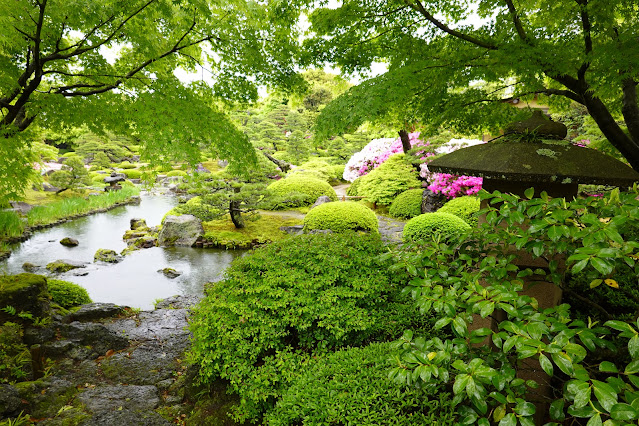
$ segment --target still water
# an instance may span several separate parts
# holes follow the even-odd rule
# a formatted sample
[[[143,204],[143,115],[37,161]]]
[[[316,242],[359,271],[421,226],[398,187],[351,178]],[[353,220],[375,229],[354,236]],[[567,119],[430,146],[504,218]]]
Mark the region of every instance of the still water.
[[[11,257],[0,263],[0,272],[12,274],[23,272],[22,266],[26,261],[41,267],[36,273],[50,275],[44,267],[48,263],[60,259],[91,262],[86,268],[73,270],[55,277],[82,285],[95,302],[109,302],[144,309],[151,309],[155,300],[175,295],[202,295],[204,283],[217,280],[235,257],[241,256],[244,252],[209,249],[183,248],[153,248],[136,251],[129,254],[119,264],[93,264],[93,257],[98,248],[111,249],[120,252],[127,246],[121,238],[129,227],[131,218],[144,218],[149,226],[158,225],[167,211],[177,204],[175,197],[164,195],[152,195],[142,193],[140,204],[119,207],[109,211],[74,220],[55,227],[34,232],[30,239],[14,247]],[[170,267],[183,273],[178,277],[171,280],[156,270]],[[75,247],[63,247],[59,242],[64,236],[78,239],[79,245]],[[85,276],[76,275],[87,272]]]

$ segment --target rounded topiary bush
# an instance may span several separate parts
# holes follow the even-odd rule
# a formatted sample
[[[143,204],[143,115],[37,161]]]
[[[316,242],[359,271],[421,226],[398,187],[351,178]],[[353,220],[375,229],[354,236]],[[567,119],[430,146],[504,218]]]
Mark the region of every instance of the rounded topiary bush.
[[[388,371],[397,363],[388,355],[392,353],[391,344],[384,343],[380,344],[376,343],[362,348],[351,348],[339,351],[318,360],[297,377],[274,409],[267,417],[267,425],[276,426],[309,424],[317,425],[321,424],[384,425],[404,426],[415,425],[459,425],[449,393],[440,392],[436,395],[423,389],[399,385],[388,378]]]
[[[417,178],[418,174],[411,164],[407,162],[404,154],[395,154],[390,157],[382,164],[366,175],[360,177],[361,181],[357,189],[358,195],[364,197],[369,202],[382,205],[389,205],[395,198],[398,194],[412,188],[421,188],[421,183]]]
[[[378,220],[374,212],[364,205],[353,202],[331,202],[319,205],[308,212],[304,219],[304,231],[307,232],[314,230],[330,230],[334,232],[359,231],[373,232],[378,233]]]
[[[361,176],[353,181],[347,189],[346,194],[347,192],[347,195],[352,197],[359,196],[358,192],[359,186],[360,185],[362,181]]]
[[[422,198],[423,194],[423,189],[413,189],[411,190],[405,191],[398,195],[392,202],[388,213],[393,217],[409,219],[420,215],[421,213]]]
[[[66,281],[54,279],[47,279],[47,285],[49,294],[51,295],[52,301],[65,308],[68,308],[93,302],[84,288],[74,283]]]
[[[308,197],[302,205],[311,205],[321,196],[328,196],[333,201],[337,201],[337,196],[334,189],[326,182],[312,177],[304,176],[296,176],[294,175],[287,178],[276,181],[270,184],[267,188],[274,196],[285,197],[292,193],[299,193],[304,194]]]
[[[228,384],[230,392],[237,393],[242,402],[233,416],[239,420],[255,419],[272,407],[285,389],[312,359],[342,347],[365,345],[373,341],[390,341],[400,337],[406,328],[420,328],[432,331],[433,319],[422,315],[415,315],[411,300],[400,293],[406,282],[406,273],[390,272],[391,260],[379,258],[387,250],[378,235],[332,234],[301,235],[267,245],[233,261],[223,280],[208,284],[205,297],[194,310],[189,324],[193,337],[189,359],[199,367],[200,380],[205,384],[212,384],[221,378]]]
[[[121,171],[121,173],[125,174],[129,179],[141,179],[143,173],[141,170],[137,169],[126,169]]]
[[[178,176],[183,177],[187,176],[187,172],[182,170],[172,170],[166,173],[167,178],[168,177],[173,177]]]
[[[403,238],[404,242],[414,242],[422,240],[431,240],[438,238],[442,240],[446,240],[459,234],[471,228],[464,220],[452,214],[436,212],[434,213],[426,213],[418,216],[408,221],[403,231]]]
[[[472,226],[477,226],[480,207],[480,198],[473,196],[464,196],[452,199],[444,204],[437,212],[445,213],[449,213],[459,217]]]

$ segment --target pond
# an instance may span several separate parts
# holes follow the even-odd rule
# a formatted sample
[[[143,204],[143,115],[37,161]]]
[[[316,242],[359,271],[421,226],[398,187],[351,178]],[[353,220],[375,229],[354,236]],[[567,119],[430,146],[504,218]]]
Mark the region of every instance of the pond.
[[[86,268],[73,270],[55,277],[82,285],[95,302],[109,302],[144,309],[152,309],[155,300],[175,295],[202,295],[204,283],[217,280],[235,257],[241,256],[244,252],[213,249],[179,248],[165,248],[155,247],[130,253],[119,264],[89,264]],[[7,260],[0,262],[0,272],[15,274],[23,272],[22,265],[27,262],[40,266],[37,273],[50,275],[44,267],[50,262],[60,259],[91,262],[96,251],[101,248],[120,252],[127,246],[121,238],[129,227],[131,218],[144,218],[149,226],[158,225],[167,211],[177,204],[176,198],[168,195],[155,195],[142,193],[140,204],[119,207],[104,213],[99,213],[71,221],[55,227],[34,232],[30,239],[13,247],[13,253]],[[170,279],[157,271],[168,266],[183,273],[178,278]],[[58,242],[65,237],[76,238],[80,244],[75,247],[65,247]]]

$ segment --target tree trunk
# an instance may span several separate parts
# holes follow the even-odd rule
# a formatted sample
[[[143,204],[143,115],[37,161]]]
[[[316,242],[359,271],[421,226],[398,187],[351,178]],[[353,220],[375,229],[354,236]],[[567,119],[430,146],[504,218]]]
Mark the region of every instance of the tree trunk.
[[[240,205],[241,201],[232,199],[229,204],[229,211],[231,219],[236,229],[241,229],[245,227],[244,219],[241,215]],[[237,194],[240,192],[240,187],[235,187],[237,188],[233,188],[233,192]]]
[[[267,152],[263,151],[261,151],[268,159],[274,163],[280,168],[283,173],[285,173],[289,171],[291,167],[291,164],[286,162],[282,160],[279,160],[275,158]]]
[[[407,154],[411,148],[410,139],[407,131],[403,129],[398,132],[402,145],[403,151],[406,155]]]
[[[591,116],[610,143],[617,148],[620,152],[628,161],[633,169],[639,171],[639,144],[626,134],[616,122],[614,118],[605,105],[599,98],[586,94],[584,97],[584,102]]]

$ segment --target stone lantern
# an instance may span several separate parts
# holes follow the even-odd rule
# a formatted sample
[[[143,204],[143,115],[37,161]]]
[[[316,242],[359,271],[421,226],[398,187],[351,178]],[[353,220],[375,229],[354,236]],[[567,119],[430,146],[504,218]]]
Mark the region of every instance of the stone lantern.
[[[530,119],[510,124],[506,127],[503,136],[487,143],[460,149],[432,161],[427,165],[431,172],[483,177],[483,188],[489,192],[496,191],[523,196],[526,189],[533,187],[537,196],[544,190],[549,196],[571,198],[578,195],[578,183],[628,187],[639,181],[639,173],[620,161],[593,149],[573,145],[564,139],[568,131],[563,124],[554,122],[543,115],[541,111],[535,111]],[[531,281],[525,282],[523,293],[537,299],[540,310],[557,305],[561,299],[561,289],[550,282]],[[550,393],[547,377],[535,360],[527,359],[519,376],[526,379],[534,379],[542,385],[534,393],[539,396]],[[513,247],[512,251],[517,257],[516,263],[521,268],[548,268],[547,262],[539,258],[535,259]],[[472,328],[490,327],[496,329],[495,321],[477,316],[473,321]],[[561,266],[565,263],[562,258],[555,258]],[[484,200],[482,208],[488,206]]]

